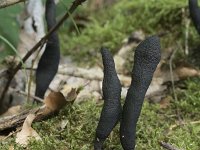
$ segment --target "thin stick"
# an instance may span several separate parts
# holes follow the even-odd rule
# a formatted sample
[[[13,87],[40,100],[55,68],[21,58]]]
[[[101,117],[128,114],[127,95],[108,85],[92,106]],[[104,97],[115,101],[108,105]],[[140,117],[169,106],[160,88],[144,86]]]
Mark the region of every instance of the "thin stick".
[[[2,139],[2,141],[5,140],[18,132],[22,129],[22,127],[18,127],[20,128],[17,128],[17,130],[10,132],[7,136]]]
[[[174,50],[171,56],[169,61],[170,69],[170,73],[172,86],[174,98],[176,102],[178,101],[177,96],[175,91],[174,78],[173,73],[173,69],[172,65],[173,59],[177,50],[176,48],[175,52]],[[176,112],[179,120],[181,123],[181,119],[179,110],[176,105]]]
[[[161,141],[160,144],[162,147],[168,150],[181,150],[176,148],[175,147],[168,143]]]
[[[191,20],[187,19],[186,20],[185,29],[186,27],[185,34],[185,55],[189,55],[189,48],[188,44],[189,34],[189,29],[190,21]]]
[[[0,0],[0,8],[4,8],[10,6],[21,2],[25,2],[27,0]]]
[[[170,58],[169,63],[170,69],[170,73],[172,85],[173,92],[175,100],[177,101],[177,95],[176,95],[174,82],[173,69],[172,64],[174,56],[177,50],[178,49],[174,50]]]
[[[172,130],[175,128],[179,127],[178,126],[190,124],[192,125],[196,124],[200,124],[200,120],[197,121],[187,122],[180,123],[182,124],[177,124],[171,125],[169,129]]]
[[[44,100],[36,96],[29,94],[31,93],[27,93],[25,92],[20,90],[16,90],[12,88],[12,91],[25,96],[29,96],[39,102],[44,103]]]
[[[52,29],[50,29],[48,33],[37,43],[36,44],[31,50],[27,52],[25,56],[23,57],[22,62],[25,63],[28,58],[36,51],[37,51],[39,47],[45,43],[50,35],[58,29],[69,16],[69,12],[71,15],[76,9],[76,8],[84,2],[87,0],[75,0],[70,8],[60,20]],[[2,94],[0,98],[0,105],[2,105],[3,100],[11,83],[11,82],[15,75],[22,66],[22,64],[20,61],[18,64],[12,71],[10,69],[10,74],[8,76],[8,80],[6,85],[3,90]]]

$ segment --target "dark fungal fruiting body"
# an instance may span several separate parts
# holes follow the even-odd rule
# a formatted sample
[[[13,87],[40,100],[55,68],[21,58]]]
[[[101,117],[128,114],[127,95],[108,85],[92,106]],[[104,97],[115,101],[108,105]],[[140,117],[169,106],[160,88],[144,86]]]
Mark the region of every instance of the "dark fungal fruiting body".
[[[96,131],[96,135],[94,144],[94,148],[95,150],[99,150],[103,149],[103,143],[109,135],[110,134],[112,130],[118,122],[120,118],[122,109],[120,101],[121,97],[121,85],[116,72],[115,67],[114,61],[112,56],[109,51],[106,48],[102,48],[101,51],[104,68],[104,73],[103,84],[102,86],[104,103],[101,114],[99,123],[98,124]]]
[[[189,0],[189,7],[190,15],[195,27],[199,34],[200,34],[200,8],[198,6],[198,0]]]
[[[35,95],[41,98],[43,98],[45,93],[48,88],[50,83],[53,79],[56,73],[57,73],[60,57],[60,53],[59,40],[58,36],[56,32],[53,32],[49,37],[47,42],[45,50],[41,57],[39,61],[37,70],[36,71],[36,90]],[[46,3],[46,10],[45,15],[47,24],[48,32],[56,23],[56,8],[55,1],[53,0],[47,0]]]
[[[160,53],[160,49],[159,38],[155,36],[153,36],[148,38],[141,43],[139,45],[136,49],[134,59],[134,66],[132,72],[132,79],[131,84],[128,90],[128,91],[123,108],[122,117],[120,128],[120,138],[122,146],[124,150],[134,150],[135,148],[136,126],[141,110],[145,95],[148,88],[151,82],[153,75],[154,72],[160,60],[161,55]]]

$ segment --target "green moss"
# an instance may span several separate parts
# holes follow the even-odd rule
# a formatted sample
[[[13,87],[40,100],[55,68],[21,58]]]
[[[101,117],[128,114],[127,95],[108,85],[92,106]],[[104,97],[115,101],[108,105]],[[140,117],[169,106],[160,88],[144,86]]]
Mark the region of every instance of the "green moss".
[[[175,49],[179,49],[178,53],[180,57],[184,57],[183,49],[181,50],[178,44],[182,45],[183,48],[184,49],[186,27],[185,25],[187,20],[190,19],[189,16],[187,4],[187,0],[180,0],[176,1],[172,0],[151,0],[147,1],[143,0],[136,0],[132,1],[128,0],[120,0],[115,4],[110,7],[105,8],[98,11],[88,13],[86,17],[90,18],[90,22],[86,24],[85,28],[81,30],[81,34],[77,35],[76,31],[70,33],[67,27],[61,29],[60,35],[61,39],[61,48],[64,54],[70,55],[77,61],[84,64],[87,63],[93,64],[99,56],[99,51],[100,47],[105,46],[111,49],[114,54],[122,45],[122,41],[126,38],[133,32],[140,29],[144,31],[146,35],[158,34],[161,35],[162,33],[161,40],[162,50],[164,51],[169,48]],[[198,44],[198,35],[194,28],[192,22],[189,27],[189,46],[193,47]],[[83,12],[87,12],[87,10],[82,10]]]

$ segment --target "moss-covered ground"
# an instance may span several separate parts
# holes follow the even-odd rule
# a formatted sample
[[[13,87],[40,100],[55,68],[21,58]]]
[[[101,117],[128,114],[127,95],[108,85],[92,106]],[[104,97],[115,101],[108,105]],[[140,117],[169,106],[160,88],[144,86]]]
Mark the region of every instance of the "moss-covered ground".
[[[199,85],[200,80],[199,78],[187,79],[183,84],[187,88],[184,90],[176,90],[178,98],[176,103],[172,98],[167,108],[161,108],[161,104],[152,104],[146,101],[145,101],[138,124],[137,131],[137,150],[159,150],[164,149],[159,144],[160,141],[165,141],[176,147],[187,150],[199,150],[200,146],[200,110],[199,112],[200,104],[199,98],[200,96]],[[95,131],[98,121],[102,105],[97,105],[93,100],[89,100],[86,102],[67,106],[60,112],[58,116],[52,118],[38,123],[34,123],[33,127],[39,134],[43,138],[40,142],[32,140],[28,146],[28,149],[33,150],[52,150],[56,149],[67,150],[67,149],[74,150],[91,150],[93,147],[93,142]],[[122,150],[119,139],[119,124],[114,130],[106,141],[105,146],[105,150]],[[13,144],[16,150],[20,150],[23,148],[16,145],[14,141],[15,135],[5,140],[0,143],[0,149],[5,150],[9,148]],[[61,128],[63,122],[67,123],[65,127]],[[177,115],[176,109],[178,109],[180,115]],[[180,118],[183,125],[180,125],[179,120]]]
[[[194,63],[193,56],[189,57],[184,54],[185,38],[186,30],[190,31],[188,41],[190,50],[194,48],[199,44],[199,36],[194,28],[192,22],[187,29],[186,24],[189,18],[187,4],[187,0],[133,0],[121,0],[109,7],[90,13],[87,8],[83,8],[77,11],[90,18],[90,22],[87,23],[84,29],[81,29],[79,34],[76,30],[72,31],[67,27],[63,26],[60,31],[61,47],[64,54],[72,56],[74,60],[82,64],[94,64],[99,56],[99,47],[104,46],[109,47],[114,54],[122,45],[123,39],[128,37],[134,30],[143,30],[146,35],[157,34],[162,34],[161,39],[162,50],[164,51],[169,48],[177,49],[176,59],[183,59]],[[184,89],[177,88],[169,95],[170,102],[166,108],[161,108],[161,104],[153,104],[145,101],[137,128],[137,150],[163,150],[159,143],[161,141],[165,141],[178,148],[186,150],[200,150],[200,78],[190,78],[182,82]],[[65,150],[89,150],[93,149],[93,142],[95,131],[101,111],[102,105],[97,105],[94,100],[89,100],[80,104],[75,104],[71,106],[67,106],[56,116],[52,118],[38,123],[34,123],[33,127],[39,134],[42,138],[42,141],[31,141],[27,149],[34,150],[52,150],[56,149]],[[105,146],[105,150],[122,150],[119,139],[119,124],[114,130],[106,141]],[[0,142],[0,150],[5,150],[9,148],[13,144],[16,150],[24,149],[14,143],[15,136],[11,136],[5,140]],[[66,123],[65,127],[61,128],[62,121]],[[176,101],[173,96],[174,92],[177,96]]]

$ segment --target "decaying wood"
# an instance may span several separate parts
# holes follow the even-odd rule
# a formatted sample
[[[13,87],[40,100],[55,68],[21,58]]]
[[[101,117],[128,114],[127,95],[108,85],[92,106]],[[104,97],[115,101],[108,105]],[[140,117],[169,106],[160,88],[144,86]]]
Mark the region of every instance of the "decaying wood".
[[[0,119],[0,131],[4,131],[4,130],[16,127],[22,124],[27,116],[28,116],[28,114],[37,112],[39,109],[40,108],[33,108],[35,109],[27,110],[26,110],[16,115],[5,117]]]
[[[62,108],[69,102],[69,103],[73,102],[76,98],[76,95],[74,95],[74,90],[76,89],[74,89],[68,93],[67,98],[67,100],[61,92],[52,92],[44,99],[44,103],[46,103],[40,107],[35,108],[27,110],[15,115],[6,117],[0,119],[0,132],[5,130],[15,128],[22,125],[24,121],[29,114],[35,114],[36,118],[35,117],[34,121],[40,121],[51,116],[57,112]]]
[[[46,112],[45,108],[41,107],[37,108],[31,109],[30,110],[26,110],[16,115],[5,117],[1,119],[0,120],[0,132],[5,130],[8,129],[15,128],[22,125],[27,116],[32,113],[32,114],[36,114],[36,119],[33,121],[40,121],[52,115],[53,113],[54,112],[44,113]]]
[[[59,69],[58,73],[61,74],[71,76],[82,78],[90,80],[95,80],[102,81],[103,77],[103,73],[102,69],[92,68],[93,69],[88,69],[77,67],[61,66]],[[118,74],[121,84],[126,87],[129,86],[130,82],[131,82],[131,78],[127,76],[120,74]]]
[[[25,2],[27,0],[0,0],[0,8],[4,8],[10,6],[21,2]]]
[[[168,88],[166,83],[171,82],[171,76],[169,68],[165,68],[166,64],[162,63],[160,63],[154,75],[154,77],[148,90],[146,94],[146,98],[153,102],[160,102],[160,100],[166,96],[167,92],[167,88]],[[59,67],[58,74],[65,76],[66,76],[81,78],[87,80],[93,81],[95,80],[101,82],[103,78],[103,73],[102,68],[95,67],[93,68],[88,69],[74,66],[66,65],[60,65]],[[178,65],[173,69],[173,73],[174,81],[178,81],[192,77],[200,76],[200,72],[199,70],[192,67],[188,67],[187,65],[183,66]],[[128,75],[118,74],[121,83],[123,87],[127,88],[130,85],[131,79]],[[33,69],[31,68],[25,68],[28,69]],[[67,81],[67,77],[66,78],[66,80],[63,81]],[[123,91],[122,93],[122,98],[123,96]],[[56,76],[55,78],[58,79],[58,78]],[[34,67],[33,70],[35,71]],[[59,79],[59,80],[63,80],[61,79]]]

